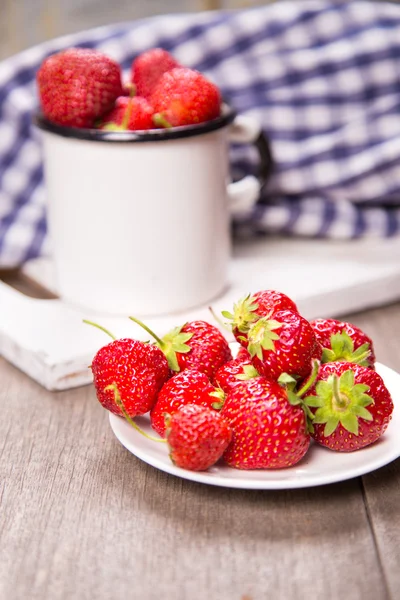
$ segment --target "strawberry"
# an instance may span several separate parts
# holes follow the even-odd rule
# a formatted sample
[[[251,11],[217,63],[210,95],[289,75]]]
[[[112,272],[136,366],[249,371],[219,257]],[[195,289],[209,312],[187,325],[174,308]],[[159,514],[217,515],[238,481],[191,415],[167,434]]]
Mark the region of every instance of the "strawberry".
[[[193,369],[188,369],[176,374],[165,382],[158,394],[157,399],[150,413],[151,424],[154,430],[163,438],[165,434],[165,421],[164,417],[166,413],[172,415],[183,406],[189,404],[193,404],[202,405],[210,408],[222,397],[218,393],[205,374]]]
[[[131,317],[129,318],[145,329],[156,341],[156,343],[166,356],[171,370],[177,372],[187,369],[196,369],[207,375],[210,380],[218,368],[227,361],[232,359],[232,354],[228,343],[218,328],[202,320],[188,322],[184,326],[175,328],[164,336],[160,338],[138,319]]]
[[[126,412],[131,417],[144,414],[152,408],[156,401],[158,392],[170,375],[169,364],[160,349],[153,345],[132,339],[119,339],[111,342],[96,353],[91,366],[97,398],[104,408],[115,414],[122,416],[123,413],[115,401],[115,391],[113,387],[117,389]]]
[[[236,355],[236,358],[241,360],[241,361],[246,363],[247,362],[251,361],[251,357],[248,351],[244,346],[240,345],[238,351]]]
[[[111,109],[117,98],[123,94],[120,67],[116,62],[98,51],[89,49],[77,48],[72,48],[52,55],[43,61],[37,75],[37,81],[40,101],[43,112],[46,118],[55,123],[62,125],[82,128],[94,126],[95,120]]]
[[[117,99],[114,108],[103,117],[97,127],[101,129],[120,131],[129,130],[148,130],[154,128],[153,119],[153,109],[146,99],[138,96],[133,97],[121,96]]]
[[[259,373],[276,381],[283,372],[299,379],[307,377],[311,371],[313,358],[320,359],[322,351],[311,326],[308,321],[296,312],[289,310],[281,310],[274,313],[273,318],[261,317],[251,325],[246,335],[247,349],[252,357],[253,364]]]
[[[229,320],[234,335],[238,342],[246,347],[246,335],[251,325],[257,321],[260,317],[272,317],[273,313],[279,310],[290,310],[298,313],[297,305],[286,295],[280,292],[273,290],[264,290],[251,295],[250,294],[235,303],[233,309],[233,313],[223,310],[222,315]]]
[[[389,392],[379,374],[372,369],[351,363],[341,362],[331,362],[320,366],[316,384],[310,390],[304,401],[313,413],[312,425],[313,429],[312,436],[316,442],[333,450],[344,452],[349,452],[360,449],[373,443],[384,433],[389,423],[393,409],[393,403]]]
[[[300,402],[295,398],[293,406],[290,400],[294,397],[277,383],[260,376],[240,383],[229,391],[220,413],[228,422],[233,431],[232,441],[225,452],[223,457],[227,464],[233,467],[243,469],[272,469],[290,467],[300,461],[307,451],[310,443],[310,436],[307,430],[307,422],[305,414]]]
[[[196,368],[200,370],[204,373],[211,379],[218,368],[227,361],[232,359],[232,354],[229,345],[227,341],[218,328],[204,321],[199,320],[187,323],[181,328],[180,332],[190,336],[186,343],[189,347],[190,351],[186,353],[177,353],[177,359],[180,370],[191,368]],[[164,339],[169,337],[165,335]]]
[[[332,319],[316,319],[310,322],[314,330],[317,339],[323,349],[321,361],[324,363],[338,361],[350,362],[373,368],[375,363],[375,354],[372,340],[360,329],[350,323]]]
[[[153,48],[142,53],[132,62],[131,71],[131,79],[136,88],[137,95],[149,98],[160,78],[164,73],[176,67],[179,67],[179,64],[172,55],[162,48]]]
[[[202,471],[207,469],[219,460],[230,443],[232,436],[232,432],[226,420],[217,412],[208,408],[196,405],[185,405],[173,415],[166,417],[167,429],[167,439],[170,450],[170,458],[176,466],[194,471]]]
[[[259,374],[251,362],[250,356],[248,354],[248,360],[244,361],[240,357],[227,362],[221,366],[219,368],[216,372],[212,381],[213,385],[226,393],[233,387],[242,381],[258,376]]]
[[[221,95],[218,87],[197,71],[188,68],[178,67],[164,73],[160,78],[150,98],[155,112],[155,123],[164,126],[174,127],[202,123],[217,118],[221,111]]]

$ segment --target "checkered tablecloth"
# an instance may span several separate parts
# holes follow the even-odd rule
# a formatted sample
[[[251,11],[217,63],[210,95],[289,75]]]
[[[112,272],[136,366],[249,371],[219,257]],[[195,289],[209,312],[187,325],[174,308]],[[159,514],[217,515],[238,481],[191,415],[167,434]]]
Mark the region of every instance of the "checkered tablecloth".
[[[344,3],[318,1],[300,2],[292,1],[253,9],[164,16],[100,28],[47,42],[0,63],[0,266],[16,265],[49,251],[46,229],[46,194],[43,178],[40,137],[31,124],[31,114],[37,103],[35,74],[44,57],[68,46],[96,47],[120,62],[124,72],[128,72],[132,60],[140,51],[160,45],[171,52],[181,63],[202,71],[219,85],[224,95],[239,113],[251,115],[260,121],[270,141],[275,165],[273,175],[253,211],[240,217],[234,225],[237,233],[245,235],[274,234],[334,238],[352,238],[364,236],[391,236],[400,234],[400,6],[392,3],[355,1]],[[257,170],[257,159],[248,147],[232,149],[232,173],[236,177]]]

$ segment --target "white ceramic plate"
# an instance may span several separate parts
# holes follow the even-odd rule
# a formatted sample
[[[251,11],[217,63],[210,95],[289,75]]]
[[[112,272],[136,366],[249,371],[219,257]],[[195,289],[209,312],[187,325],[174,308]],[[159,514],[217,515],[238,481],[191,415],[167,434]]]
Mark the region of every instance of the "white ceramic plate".
[[[205,472],[193,472],[176,467],[169,458],[167,445],[149,440],[134,429],[123,418],[110,414],[110,423],[114,433],[123,446],[140,459],[158,469],[185,479],[207,484],[232,488],[251,489],[287,489],[309,487],[342,481],[369,473],[389,463],[400,456],[400,374],[377,362],[376,370],[382,377],[392,396],[395,407],[391,421],[385,434],[373,445],[352,453],[338,453],[314,444],[310,448],[304,458],[295,467],[278,470],[262,470],[244,471],[231,468],[223,464],[216,465]],[[156,435],[151,428],[148,415],[135,420],[148,434]]]

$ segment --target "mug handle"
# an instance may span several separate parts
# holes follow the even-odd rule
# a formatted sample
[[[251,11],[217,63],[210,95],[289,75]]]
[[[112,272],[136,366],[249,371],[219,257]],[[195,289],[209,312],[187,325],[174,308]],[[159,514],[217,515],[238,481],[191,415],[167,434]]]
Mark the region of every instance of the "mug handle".
[[[257,178],[253,175],[248,175],[238,181],[228,184],[228,192],[230,211],[231,215],[235,216],[247,211],[253,206],[258,199],[263,188],[271,174],[273,162],[270,147],[267,139],[260,125],[254,118],[243,115],[237,115],[233,122],[229,134],[230,141],[238,144],[249,143],[254,144],[258,152],[260,160],[259,173]]]

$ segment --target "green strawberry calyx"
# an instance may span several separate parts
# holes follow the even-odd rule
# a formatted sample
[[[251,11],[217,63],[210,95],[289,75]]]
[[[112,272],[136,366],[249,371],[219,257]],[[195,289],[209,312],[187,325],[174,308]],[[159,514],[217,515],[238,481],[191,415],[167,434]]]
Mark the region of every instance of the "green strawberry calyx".
[[[318,375],[320,364],[318,360],[314,359],[312,363],[312,371],[308,378],[299,390],[298,388],[297,390],[298,382],[296,378],[287,373],[282,373],[278,379],[278,383],[285,389],[289,403],[293,406],[301,406],[305,415],[308,431],[312,433],[313,429],[312,422],[314,418],[314,415],[310,409],[306,401],[303,397],[314,384]]]
[[[104,388],[104,392],[109,390],[113,391],[115,404],[118,406],[127,422],[137,431],[142,435],[148,439],[152,441],[165,443],[166,441],[165,439],[159,438],[148,434],[138,426],[135,422],[129,415],[126,411],[123,403],[116,383],[112,383]]]
[[[235,376],[235,378],[241,381],[246,381],[254,378],[259,376],[259,372],[257,370],[253,365],[249,364],[245,364],[241,367],[243,372],[241,375],[240,373]]]
[[[217,410],[220,410],[223,406],[226,396],[225,392],[220,388],[215,388],[215,390],[209,393],[210,396],[216,398],[216,401],[212,403],[211,407]]]
[[[177,358],[177,353],[182,354],[190,352],[191,348],[187,343],[192,337],[194,333],[186,332],[182,332],[183,325],[173,329],[161,339],[161,343],[155,344],[158,345],[165,355],[168,361],[169,367],[174,371],[180,372],[180,369]]]
[[[274,342],[279,339],[279,335],[274,331],[282,327],[283,323],[265,316],[258,319],[249,329],[247,335],[247,340],[248,344],[247,349],[251,357],[257,356],[261,361],[263,358],[263,350],[267,350],[275,352],[275,346]]]
[[[317,394],[308,396],[304,399],[304,403],[309,407],[316,409],[312,420],[313,424],[325,424],[324,431],[324,436],[328,437],[335,431],[339,424],[350,433],[358,436],[359,426],[359,417],[367,421],[372,421],[373,417],[366,407],[374,403],[373,398],[367,394],[370,388],[365,384],[356,384],[354,370],[348,369],[339,376],[335,374],[330,375],[327,380],[321,380],[317,382],[315,390]]]
[[[176,372],[180,371],[177,357],[177,353],[182,354],[190,352],[191,348],[187,343],[192,337],[194,333],[186,332],[181,332],[184,325],[173,329],[162,338],[156,335],[150,328],[137,318],[130,316],[130,319],[141,327],[151,335],[155,341],[155,345],[159,347],[167,359],[168,363],[170,369]]]
[[[367,342],[358,347],[357,350],[354,350],[354,342],[350,336],[343,330],[342,333],[332,334],[330,338],[331,348],[323,348],[321,363],[340,361],[343,362],[349,362],[368,367],[370,363],[369,359],[371,354],[370,344]]]
[[[226,311],[222,311],[222,316],[228,319],[229,325],[232,329],[236,329],[241,333],[246,333],[249,331],[251,324],[255,322],[259,319],[259,315],[257,313],[258,305],[253,296],[249,294],[237,302],[233,305],[233,313]]]

